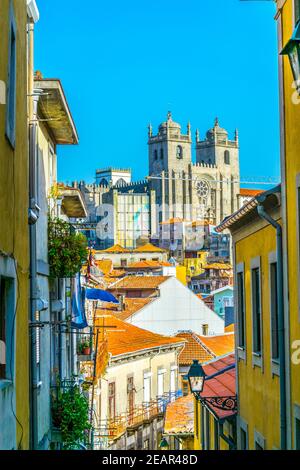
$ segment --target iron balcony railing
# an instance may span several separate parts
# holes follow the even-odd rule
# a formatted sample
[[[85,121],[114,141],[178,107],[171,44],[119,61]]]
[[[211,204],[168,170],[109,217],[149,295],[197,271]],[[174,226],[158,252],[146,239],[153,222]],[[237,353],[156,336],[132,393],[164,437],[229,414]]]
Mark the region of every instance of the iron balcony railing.
[[[93,433],[93,444],[95,449],[107,449],[112,443],[114,441],[121,437],[124,433],[144,424],[162,415],[166,412],[167,405],[182,396],[182,390],[177,391],[164,393],[162,396],[159,396],[155,399],[148,402],[144,402],[123,413],[119,414],[112,418],[105,420],[101,420],[98,428],[94,428]]]

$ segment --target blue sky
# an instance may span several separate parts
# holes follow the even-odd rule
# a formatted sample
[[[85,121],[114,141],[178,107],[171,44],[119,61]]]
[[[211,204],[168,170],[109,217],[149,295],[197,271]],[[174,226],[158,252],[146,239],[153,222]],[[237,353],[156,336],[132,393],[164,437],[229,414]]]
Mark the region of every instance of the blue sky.
[[[240,163],[242,176],[279,176],[279,121],[276,29],[274,1],[260,0],[115,0],[111,2],[100,0],[37,0],[41,18],[36,28],[35,67],[46,77],[61,78],[79,134],[80,142],[79,147],[59,147],[58,179],[70,182],[76,179],[94,180],[95,169],[107,166],[132,167],[134,179],[142,179],[148,171],[147,126],[151,120],[155,130],[170,108],[174,120],[181,123],[185,132],[187,121],[191,121],[193,135],[198,126],[201,137],[212,126],[215,116],[219,117],[220,125],[232,133],[237,126],[240,133]]]

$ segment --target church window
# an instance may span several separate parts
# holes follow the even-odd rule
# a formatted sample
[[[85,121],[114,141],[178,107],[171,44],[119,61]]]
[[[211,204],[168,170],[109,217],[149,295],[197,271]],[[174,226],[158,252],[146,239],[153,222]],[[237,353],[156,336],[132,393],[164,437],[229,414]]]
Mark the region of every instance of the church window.
[[[176,156],[178,159],[182,159],[183,157],[183,150],[182,146],[178,145],[177,148],[176,152]]]
[[[224,155],[224,163],[229,165],[230,163],[230,152],[227,150],[225,150]]]
[[[161,147],[160,152],[160,157],[162,161],[164,158],[164,151]]]
[[[157,160],[158,158],[158,154],[157,150],[154,150],[154,160]]]

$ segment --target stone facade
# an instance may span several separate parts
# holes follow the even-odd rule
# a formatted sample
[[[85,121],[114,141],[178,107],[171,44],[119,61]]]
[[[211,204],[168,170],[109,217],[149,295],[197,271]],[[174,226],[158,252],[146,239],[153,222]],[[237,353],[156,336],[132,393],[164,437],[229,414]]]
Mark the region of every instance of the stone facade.
[[[192,160],[192,141],[190,124],[187,125],[187,134],[182,134],[180,125],[173,121],[170,113],[168,113],[167,121],[160,125],[157,135],[153,134],[152,126],[149,126],[149,167],[150,187],[156,192],[156,203],[159,207],[159,222],[165,221],[171,218],[177,217],[192,220],[207,219],[214,225],[238,209],[238,195],[240,191],[239,182],[240,178],[239,169],[239,144],[237,130],[233,141],[228,139],[228,132],[220,127],[217,118],[213,128],[208,131],[205,139],[201,141],[198,130],[196,134],[196,164]]]
[[[96,184],[75,183],[83,192],[90,215],[85,222],[85,232],[91,241],[96,242],[94,247],[102,249],[117,243],[134,249],[138,241],[132,239],[134,231],[130,229],[125,237],[120,235],[124,230],[121,220],[127,219],[127,228],[136,224],[136,214],[132,212],[132,221],[126,216],[118,215],[121,200],[125,198],[140,197],[142,202],[145,192],[149,197],[149,220],[145,221],[142,214],[142,230],[135,230],[136,234],[145,238],[145,231],[149,230],[149,238],[158,244],[160,223],[178,217],[187,221],[204,220],[213,225],[220,223],[224,218],[239,208],[240,179],[239,168],[239,144],[237,130],[233,140],[228,139],[228,132],[220,127],[217,118],[213,128],[208,131],[205,139],[201,141],[198,130],[196,134],[196,162],[193,163],[191,127],[188,123],[186,134],[182,133],[180,124],[173,121],[169,112],[166,121],[159,126],[158,133],[154,136],[151,124],[148,131],[149,161],[149,175],[147,181],[131,182],[130,170],[115,170],[110,168],[96,171]],[[112,206],[108,212],[107,205]],[[106,231],[103,235],[103,226]]]

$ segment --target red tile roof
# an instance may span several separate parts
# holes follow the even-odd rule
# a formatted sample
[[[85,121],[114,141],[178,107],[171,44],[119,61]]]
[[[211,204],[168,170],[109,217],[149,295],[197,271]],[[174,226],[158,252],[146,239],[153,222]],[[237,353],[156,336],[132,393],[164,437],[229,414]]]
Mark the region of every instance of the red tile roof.
[[[201,363],[207,362],[215,357],[205,346],[201,344],[198,337],[192,332],[178,332],[176,337],[184,338],[187,342],[179,356],[179,365],[184,366],[191,365],[194,359],[196,359]]]
[[[225,327],[225,332],[227,333],[236,331],[235,330],[234,323],[231,324]]]
[[[147,268],[152,269],[158,269],[162,267],[163,266],[168,266],[168,267],[172,266],[172,264],[167,262],[150,260],[143,260],[145,261],[140,261],[132,263],[128,265],[128,268],[139,269],[143,269]]]
[[[118,289],[119,290],[125,290],[132,289],[136,290],[143,289],[155,289],[159,287],[159,285],[171,278],[168,276],[126,276],[115,283],[112,289],[114,290]]]
[[[209,336],[197,335],[202,344],[216,357],[231,353],[234,351],[235,344],[235,340],[234,333],[224,333],[226,334]]]
[[[102,315],[102,311],[97,310],[95,324],[97,326],[109,326],[105,330],[107,338],[107,345],[108,351],[113,357],[132,353],[165,346],[180,346],[183,342],[183,340],[179,338],[165,336],[157,334],[151,332],[137,327],[129,323],[123,321],[113,315]]]
[[[221,374],[216,377],[209,380],[205,379],[203,392],[201,394],[201,398],[224,397],[236,397],[236,368],[234,368]],[[231,365],[235,364],[235,358],[234,353],[220,359],[212,361],[203,367],[206,374],[208,376],[212,375],[222,370]],[[206,400],[206,406],[214,413],[216,417],[220,419],[232,416],[237,412],[230,410],[221,410],[210,404]]]
[[[119,244],[116,244],[111,247],[104,250],[101,250],[95,252],[97,253],[130,253],[130,250],[127,249],[123,247]]]
[[[194,431],[194,399],[192,394],[188,395],[180,398],[168,404],[166,410],[164,429],[164,434],[171,435],[185,435],[189,434],[193,435]]]
[[[126,297],[124,300],[124,307],[122,311],[119,310],[117,306],[111,303],[103,303],[102,308],[97,311],[103,315],[111,313],[121,320],[125,321],[138,311],[154,300],[154,299],[150,297],[142,298],[130,298]]]
[[[176,336],[183,338],[187,341],[183,350],[179,356],[179,365],[184,366],[191,365],[194,359],[197,359],[200,363],[204,363],[216,357],[231,353],[234,351],[234,333],[230,333],[221,335],[207,336],[202,336],[190,331],[178,332]]]
[[[245,188],[241,188],[240,191],[240,195],[244,197],[254,197],[264,192],[264,190],[250,189]]]
[[[136,253],[146,252],[150,252],[165,253],[166,251],[158,247],[157,247],[150,243],[148,243],[144,245],[139,247],[132,251]]]

